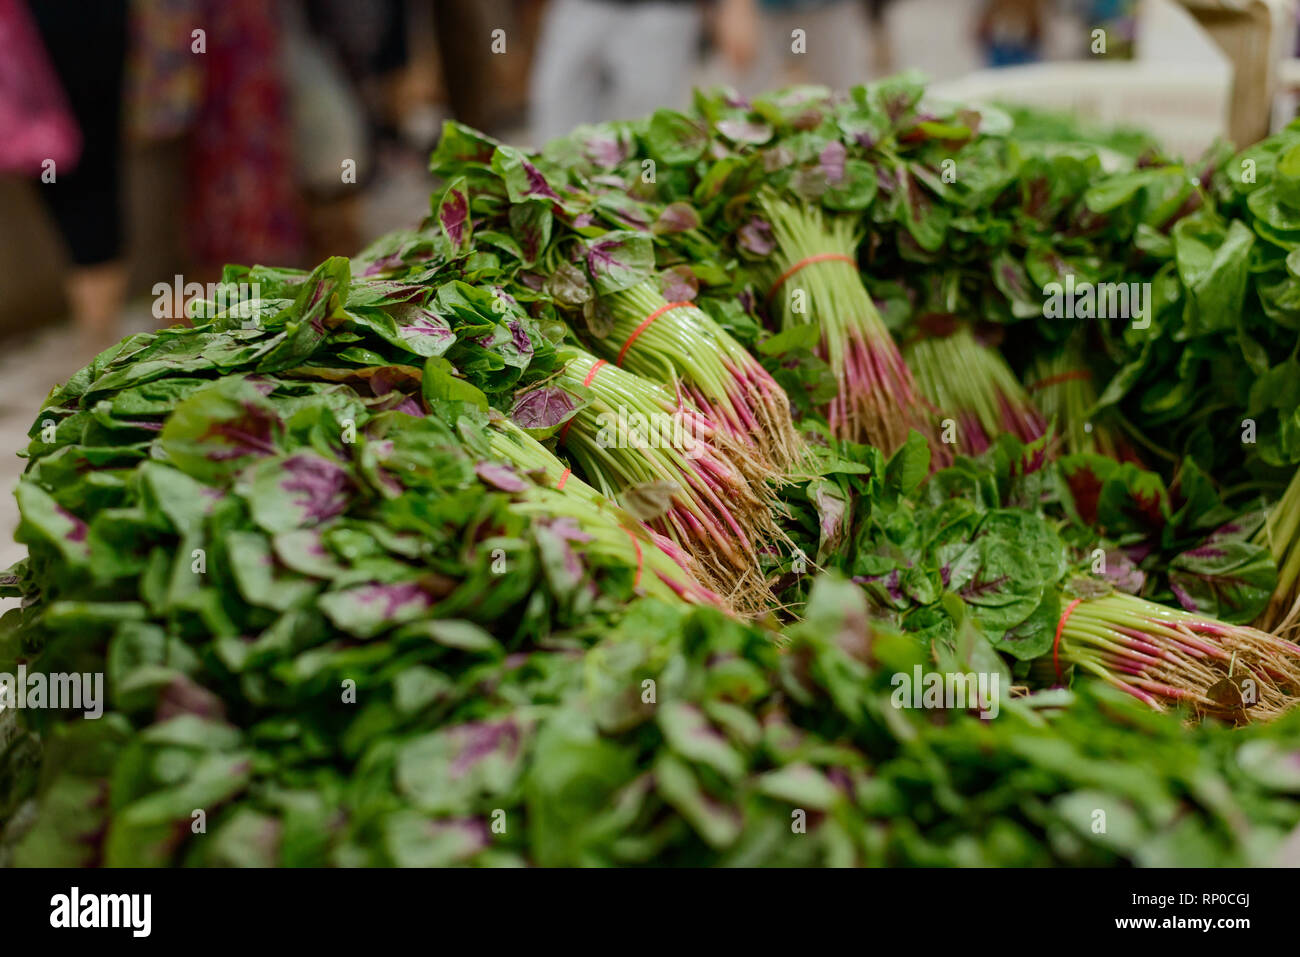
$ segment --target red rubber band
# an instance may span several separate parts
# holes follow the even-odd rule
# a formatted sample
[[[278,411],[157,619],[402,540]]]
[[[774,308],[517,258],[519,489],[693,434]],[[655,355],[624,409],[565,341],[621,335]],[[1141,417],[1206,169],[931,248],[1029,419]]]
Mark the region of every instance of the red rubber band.
[[[1062,677],[1059,660],[1059,646],[1065,625],[1068,619],[1083,598],[1075,598],[1066,608],[1058,622],[1053,645],[1053,662],[1058,683],[1062,682]]]
[[[621,366],[627,351],[639,335],[656,319],[668,311],[681,307],[694,305],[688,301],[668,302],[655,310],[640,323],[629,336],[620,350],[615,365]]]
[[[557,483],[557,490],[562,490],[567,481],[567,480],[571,473],[570,469],[566,467],[564,470]]]
[[[634,588],[638,587],[642,577],[643,559],[643,554],[641,544],[636,534],[625,526],[620,526],[630,538],[634,546],[637,561],[637,565],[634,580]]]
[[[1075,370],[1054,375],[1046,378],[1029,386],[1028,391],[1032,393],[1051,386],[1074,380],[1089,380],[1093,377],[1089,370]]]
[[[583,387],[589,387],[596,374],[603,365],[607,364],[606,360],[602,359],[598,359],[593,365],[583,380]]]
[[[797,272],[809,265],[820,262],[833,261],[840,261],[848,263],[856,267],[856,260],[848,255],[836,253],[819,253],[807,257],[797,262],[784,272],[773,284],[767,296],[768,302],[772,299],[784,282]]]
[[[598,371],[603,365],[607,364],[606,360],[600,359],[595,362],[583,381],[583,386],[588,387]],[[559,434],[559,439],[564,439],[574,419],[570,418],[562,427]]]

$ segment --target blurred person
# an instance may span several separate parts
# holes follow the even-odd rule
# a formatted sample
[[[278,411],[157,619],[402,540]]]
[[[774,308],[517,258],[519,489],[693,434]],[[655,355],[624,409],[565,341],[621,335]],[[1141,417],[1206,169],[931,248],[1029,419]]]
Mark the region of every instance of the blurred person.
[[[1044,38],[1044,19],[1043,0],[987,0],[976,25],[976,35],[989,67],[1001,67],[1028,64],[1041,60]]]
[[[284,17],[279,4],[260,0],[131,0],[132,36],[130,80],[132,131],[144,140],[183,140],[185,195],[182,230],[194,281],[215,281],[226,263],[267,263],[306,266],[304,212],[295,175],[294,131],[285,62]]]
[[[867,81],[869,74],[869,8],[859,0],[720,0],[716,13],[715,36],[719,48],[732,67],[729,80],[744,96],[752,96],[789,82],[784,72],[791,67],[796,81],[818,83],[839,91]]]
[[[192,32],[199,19],[200,0],[130,0],[130,34],[127,64],[127,128],[130,139],[144,143],[165,141],[181,137],[193,126],[200,104],[203,84],[202,59],[192,51]]]
[[[315,264],[332,255],[353,255],[361,246],[361,194],[373,177],[372,149],[375,133],[358,91],[367,68],[366,61],[380,31],[363,30],[338,7],[337,0],[324,4],[294,0],[281,0],[282,44],[296,183],[302,195],[308,263]],[[382,29],[387,9],[378,6],[363,8],[380,16],[373,22]]]
[[[689,99],[703,33],[703,13],[696,0],[553,0],[544,13],[532,71],[530,121],[532,136],[537,147],[583,123],[639,117],[661,107],[683,108]]]
[[[876,75],[887,75],[895,72],[893,48],[890,41],[885,12],[891,0],[865,0],[867,9],[870,31],[872,68]]]
[[[494,125],[491,107],[489,57],[484,55],[481,39],[488,32],[482,20],[482,0],[467,3],[462,0],[431,0],[433,31],[441,67],[441,79],[452,115],[459,120],[477,128],[486,129]],[[481,43],[467,42],[466,37],[472,37]]]
[[[56,169],[54,182],[42,182],[37,192],[49,210],[68,248],[72,265],[65,277],[66,296],[80,341],[76,347],[81,355],[95,355],[116,340],[128,281],[123,252],[124,243],[121,158],[125,53],[127,46],[127,0],[33,0],[28,7],[81,134],[81,155],[73,169]]]
[[[355,106],[361,108],[372,144],[381,139],[396,141],[402,138],[404,84],[411,65],[409,26],[411,7],[409,0],[369,0],[364,5],[352,0],[304,0],[303,6],[311,36],[327,47],[335,66],[341,69],[360,100]]]
[[[284,67],[284,24],[278,5],[261,0],[199,0],[197,21],[205,31],[206,51],[199,58],[203,66],[202,96],[188,139],[187,169],[191,177],[186,229],[197,268],[211,276],[227,263],[306,264],[302,201],[295,181],[294,148],[290,93]]]
[[[1089,55],[1120,59],[1132,59],[1136,37],[1137,5],[1136,0],[1090,0],[1085,8],[1086,20],[1089,37],[1096,28],[1106,32],[1106,46],[1102,53],[1093,53],[1091,42],[1088,46]]]

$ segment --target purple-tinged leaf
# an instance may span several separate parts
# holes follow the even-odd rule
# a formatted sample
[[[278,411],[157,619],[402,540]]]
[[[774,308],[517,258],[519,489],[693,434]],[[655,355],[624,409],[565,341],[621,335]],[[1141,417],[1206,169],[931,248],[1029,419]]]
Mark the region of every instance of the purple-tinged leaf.
[[[19,542],[34,544],[39,538],[56,548],[66,561],[73,564],[84,564],[90,557],[86,523],[59,505],[55,499],[32,481],[24,480],[18,483],[15,493],[21,518],[16,537]]]
[[[363,638],[368,638],[392,627],[425,617],[433,604],[433,598],[417,581],[386,583],[374,582],[338,591],[328,592],[319,598],[318,603],[321,610],[335,626],[346,633]]]
[[[559,202],[560,198],[550,186],[541,172],[527,159],[522,151],[508,146],[498,146],[492,157],[492,168],[504,181],[510,201],[516,203],[531,199],[538,199]]]
[[[621,231],[606,234],[588,245],[587,265],[597,292],[602,295],[627,289],[649,277],[653,270],[654,256],[652,241],[647,234],[628,231]]]
[[[480,462],[475,465],[475,471],[482,482],[498,490],[514,493],[526,492],[530,487],[529,483],[518,474],[511,466],[499,463],[485,462]]]
[[[319,528],[293,529],[272,536],[272,545],[276,558],[286,567],[301,574],[329,580],[342,574],[346,569],[331,552],[326,548]]]
[[[1183,609],[1189,611],[1197,611],[1198,607],[1196,602],[1189,594],[1186,590],[1175,581],[1171,581],[1170,586],[1175,597]]]
[[[771,255],[775,249],[776,245],[771,224],[755,216],[738,231],[738,244],[742,250],[757,258],[764,258]]]
[[[1107,549],[1104,554],[1104,574],[1118,590],[1131,594],[1139,594],[1145,583],[1146,574],[1119,549]]]
[[[446,187],[437,205],[436,213],[438,221],[451,246],[453,256],[460,255],[468,251],[471,243],[471,224],[469,216],[469,200],[465,178],[460,176]]]
[[[348,471],[338,462],[311,451],[303,450],[286,457],[259,462],[240,483],[255,522],[266,531],[275,532],[318,525],[343,513],[350,502],[354,486]]]
[[[569,263],[561,263],[545,282],[546,293],[558,303],[568,306],[579,306],[591,299],[594,292],[586,277],[579,268]]]
[[[168,462],[187,474],[204,482],[219,482],[232,476],[253,460],[278,455],[283,427],[275,411],[265,404],[261,389],[266,384],[235,376],[217,380],[211,385],[198,390],[180,402],[166,423],[159,439],[160,447]]]
[[[390,306],[388,312],[397,323],[396,338],[402,347],[414,354],[425,358],[442,355],[455,344],[456,336],[447,320],[425,306],[407,303]]]
[[[845,173],[845,164],[847,157],[847,151],[843,143],[835,140],[827,144],[823,149],[819,157],[820,168],[829,184],[838,184],[843,180]]]
[[[571,520],[560,520],[556,522],[539,522],[534,525],[533,534],[538,546],[543,569],[552,588],[558,596],[570,596],[584,580],[584,566],[579,556],[569,544],[575,540],[572,534],[576,527]]]
[[[545,251],[550,242],[552,232],[553,214],[549,206],[539,201],[513,204],[508,213],[512,233],[518,242],[524,266],[532,266]]]
[[[767,142],[773,137],[774,129],[767,123],[755,121],[742,117],[734,117],[718,121],[717,126],[718,131],[725,137],[737,145],[760,145]]]
[[[519,753],[522,737],[520,728],[514,718],[506,718],[501,720],[470,723],[450,729],[447,733],[457,750],[448,770],[453,778],[463,777],[478,764],[491,756],[501,753],[512,761]]]
[[[394,780],[398,791],[423,812],[441,815],[456,813],[468,807],[495,805],[482,803],[483,799],[495,801],[513,788],[521,767],[528,725],[512,716],[500,719],[470,722],[443,728],[405,742],[397,753]]]
[[[699,286],[699,280],[688,265],[678,265],[660,273],[659,282],[663,296],[668,302],[686,302],[693,301],[698,294]]]
[[[621,137],[611,132],[602,131],[591,134],[582,144],[583,155],[599,168],[611,169],[623,162],[631,155],[630,145]]]
[[[656,235],[669,235],[699,228],[701,223],[698,213],[691,205],[685,202],[678,201],[670,204],[663,209],[652,228],[652,232]]]
[[[486,164],[492,160],[496,147],[500,145],[496,140],[468,126],[448,119],[443,124],[437,147],[431,158],[431,171],[435,172],[449,164],[471,163]]]
[[[548,430],[560,426],[572,416],[579,406],[577,399],[562,388],[551,386],[543,386],[527,391],[518,397],[510,412],[510,418],[522,428],[533,430]]]
[[[808,492],[818,512],[820,536],[818,548],[818,561],[837,549],[845,534],[845,520],[848,506],[843,493],[837,485],[825,479],[817,479],[809,484]]]
[[[581,529],[576,520],[568,517],[551,520],[548,524],[551,529],[564,540],[583,544],[587,544],[594,540],[592,536]]]

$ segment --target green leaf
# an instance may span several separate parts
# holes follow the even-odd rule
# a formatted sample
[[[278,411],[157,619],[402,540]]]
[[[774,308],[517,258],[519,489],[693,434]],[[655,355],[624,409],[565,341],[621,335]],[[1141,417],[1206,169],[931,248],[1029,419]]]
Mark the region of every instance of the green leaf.
[[[647,147],[653,156],[669,165],[682,165],[693,162],[701,156],[707,143],[706,133],[700,125],[682,114],[672,110],[660,109],[651,116],[646,134]]]
[[[631,288],[648,278],[653,271],[654,261],[653,242],[648,234],[629,231],[617,231],[604,234],[589,244],[586,257],[587,265],[592,281],[598,294],[605,295]]]
[[[886,478],[889,483],[905,495],[910,494],[917,489],[929,472],[930,460],[930,448],[924,437],[917,430],[910,430],[907,439],[890,459],[887,465]]]
[[[484,412],[488,407],[488,401],[483,392],[470,383],[455,375],[456,370],[447,359],[439,357],[431,357],[425,362],[422,390],[424,397],[431,403],[465,404]]]

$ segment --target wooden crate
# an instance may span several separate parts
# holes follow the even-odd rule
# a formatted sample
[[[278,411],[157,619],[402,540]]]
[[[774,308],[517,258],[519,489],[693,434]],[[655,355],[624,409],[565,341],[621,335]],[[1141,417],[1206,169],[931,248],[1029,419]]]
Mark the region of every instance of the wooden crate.
[[[1284,52],[1283,44],[1289,45],[1295,35],[1295,0],[1179,0],[1232,62],[1234,73],[1229,110],[1229,136],[1238,145],[1248,145],[1269,134],[1274,93],[1277,87],[1279,61]]]

